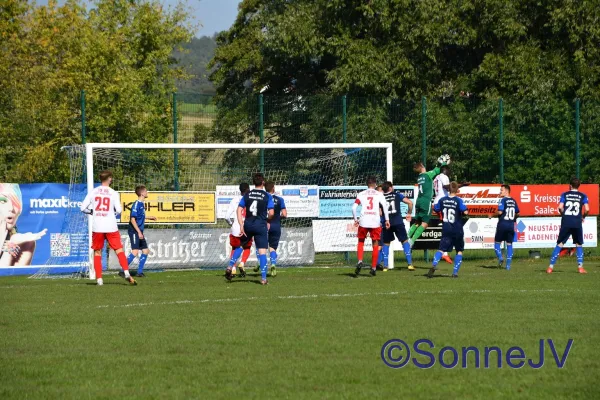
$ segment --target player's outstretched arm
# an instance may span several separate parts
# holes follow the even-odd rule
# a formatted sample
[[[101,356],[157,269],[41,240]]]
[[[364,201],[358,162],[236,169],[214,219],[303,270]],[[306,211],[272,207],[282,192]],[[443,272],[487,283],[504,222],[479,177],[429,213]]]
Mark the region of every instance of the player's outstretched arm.
[[[238,223],[240,226],[240,233],[245,236],[244,227],[243,210],[244,212],[245,207],[242,207],[240,204],[237,209],[237,217]]]
[[[408,208],[406,216],[406,220],[410,222],[412,218],[413,202],[409,199],[405,197],[404,196],[403,203],[407,204]]]
[[[80,207],[80,211],[81,211],[86,214],[93,214],[93,212],[92,207],[90,207],[92,199],[92,197],[91,193],[88,193],[85,198]]]

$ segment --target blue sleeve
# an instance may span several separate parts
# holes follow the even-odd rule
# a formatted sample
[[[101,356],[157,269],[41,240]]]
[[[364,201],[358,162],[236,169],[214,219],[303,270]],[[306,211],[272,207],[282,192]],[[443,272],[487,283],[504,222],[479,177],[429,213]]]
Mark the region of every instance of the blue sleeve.
[[[460,211],[463,212],[467,211],[467,207],[462,200],[462,199],[459,198],[459,203]]]
[[[589,203],[588,198],[586,194],[583,194],[582,204],[587,204]]]
[[[520,213],[520,210],[517,202],[515,200],[515,211],[517,214]]]
[[[279,197],[280,201],[280,208],[282,209],[286,209],[285,203],[283,197]]]
[[[133,206],[131,210],[130,217],[137,217],[138,215],[138,207],[139,201],[136,201]]]
[[[563,203],[564,205],[565,201],[565,193],[563,193],[560,198],[559,203]]]
[[[498,206],[498,210],[500,211],[504,211],[505,207],[505,202],[504,198],[502,198],[499,203]]]
[[[434,211],[439,212],[440,212],[440,205],[439,207],[440,201],[438,201],[434,206]]]
[[[267,193],[267,199],[268,197],[267,204],[267,209],[274,209],[274,204],[272,195]]]
[[[399,193],[397,193],[397,196],[399,196],[399,201],[402,202],[404,200],[405,196],[403,194]]]
[[[239,203],[239,207],[245,208],[246,207],[245,200],[245,196],[243,196],[240,201]]]

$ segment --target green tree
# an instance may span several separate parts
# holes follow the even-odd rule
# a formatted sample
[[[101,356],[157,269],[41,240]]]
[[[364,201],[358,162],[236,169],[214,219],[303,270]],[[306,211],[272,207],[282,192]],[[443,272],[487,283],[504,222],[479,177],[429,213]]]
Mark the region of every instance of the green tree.
[[[3,107],[0,111],[0,117],[6,124],[0,132],[2,141],[12,147],[2,154],[2,163],[7,167],[3,179],[20,182],[41,181],[63,181],[68,179],[68,169],[60,147],[80,142],[80,119],[79,94],[81,89],[86,89],[88,141],[109,142],[164,142],[170,139],[170,94],[175,88],[175,79],[186,77],[181,68],[174,67],[173,49],[192,38],[192,30],[182,3],[171,9],[166,9],[157,1],[97,0],[93,5],[94,9],[88,11],[79,0],[68,0],[61,7],[53,0],[46,6],[34,6],[15,1],[7,17],[2,13],[2,30],[11,33],[3,36],[2,51],[12,56],[0,58],[0,71],[7,71],[0,80],[0,90]]]

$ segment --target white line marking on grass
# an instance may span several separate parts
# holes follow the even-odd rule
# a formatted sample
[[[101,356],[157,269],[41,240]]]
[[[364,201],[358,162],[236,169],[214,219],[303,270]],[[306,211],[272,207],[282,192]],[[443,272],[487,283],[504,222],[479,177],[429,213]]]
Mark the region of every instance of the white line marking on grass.
[[[516,289],[504,290],[474,289],[472,290],[425,290],[381,292],[369,293],[371,292],[351,293],[332,293],[314,294],[294,295],[270,297],[263,297],[255,296],[243,298],[228,298],[212,299],[190,300],[183,300],[156,302],[123,304],[117,305],[100,305],[95,307],[99,309],[110,308],[119,308],[142,307],[157,305],[175,305],[188,304],[211,303],[236,302],[242,301],[265,300],[291,300],[306,299],[329,298],[357,297],[368,296],[393,296],[409,294],[463,294],[467,293],[480,294],[496,294],[519,293],[550,293],[561,292],[565,293],[572,292],[582,292],[577,289],[572,290],[564,289]]]

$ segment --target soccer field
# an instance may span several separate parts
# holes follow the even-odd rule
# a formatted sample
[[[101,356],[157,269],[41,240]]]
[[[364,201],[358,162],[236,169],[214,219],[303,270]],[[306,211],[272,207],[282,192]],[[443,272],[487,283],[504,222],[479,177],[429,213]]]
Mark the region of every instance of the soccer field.
[[[103,288],[87,280],[31,280],[24,277],[0,278],[0,399],[45,398],[204,398],[303,399],[348,398],[549,399],[553,398],[600,399],[600,262],[597,258],[586,261],[587,275],[578,275],[575,260],[560,260],[553,275],[545,274],[546,261],[515,260],[512,272],[493,268],[493,260],[465,261],[458,279],[450,279],[451,265],[443,264],[434,279],[425,278],[429,265],[421,263],[413,274],[404,269],[353,278],[353,268],[311,268],[281,269],[265,288],[255,274],[226,284],[221,271],[200,271],[151,273],[132,288],[115,275],[107,276]],[[413,362],[396,370],[385,365],[381,357],[382,345],[395,337],[410,345],[420,338],[432,340],[436,348],[420,347],[436,355],[444,345],[458,348],[459,362],[453,369],[443,368],[438,360],[430,369],[419,369]],[[507,365],[505,352],[511,347],[520,346],[535,363],[539,362],[539,339],[552,339],[560,361],[569,338],[574,340],[563,369],[558,368],[551,349],[545,344],[545,364],[537,370],[528,365],[516,370]],[[491,353],[489,369],[484,368],[484,347],[497,345],[503,352],[502,368],[498,368],[496,353]],[[467,368],[462,368],[461,347],[479,347],[481,364],[477,369],[473,352],[467,357]],[[428,357],[412,353],[420,363],[428,363]],[[454,357],[447,351],[444,358],[449,365]],[[394,359],[403,354],[393,351]]]

